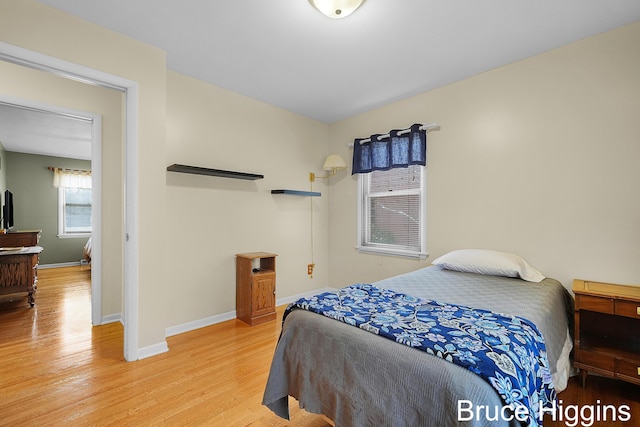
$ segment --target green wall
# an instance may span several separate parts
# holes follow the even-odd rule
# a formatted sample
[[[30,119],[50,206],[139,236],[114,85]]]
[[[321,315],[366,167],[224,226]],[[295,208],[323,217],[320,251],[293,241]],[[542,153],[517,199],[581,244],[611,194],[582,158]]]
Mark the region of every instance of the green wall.
[[[0,196],[1,201],[0,205],[4,204],[3,194],[6,189],[6,169],[5,164],[7,159],[6,156],[6,152],[2,144],[2,141],[0,141]],[[2,216],[0,210],[0,217]],[[0,224],[0,229],[2,226]]]
[[[82,257],[82,249],[88,238],[57,238],[58,214],[57,197],[59,190],[53,187],[53,172],[48,170],[48,167],[54,167],[91,170],[91,161],[11,152],[5,152],[2,161],[3,172],[6,167],[6,188],[13,192],[14,206],[14,226],[19,230],[42,229],[40,244],[44,249],[40,257],[40,265],[78,262]]]

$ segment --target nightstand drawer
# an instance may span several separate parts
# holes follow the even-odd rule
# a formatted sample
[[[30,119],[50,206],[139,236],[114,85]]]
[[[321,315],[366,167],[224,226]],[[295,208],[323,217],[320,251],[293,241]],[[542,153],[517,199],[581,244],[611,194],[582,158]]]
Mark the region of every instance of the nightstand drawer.
[[[623,301],[617,300],[619,301],[615,301],[615,314],[617,315],[639,319],[640,319],[640,302],[627,301]]]
[[[604,297],[598,297],[586,295],[576,295],[576,308],[580,310],[586,310],[603,313],[610,314],[614,314],[614,300],[610,298]]]
[[[601,369],[609,372],[613,372],[615,364],[614,357],[608,354],[600,353],[582,349],[578,349],[575,356],[575,362],[590,366],[597,369]]]
[[[632,380],[634,382],[640,383],[640,359],[636,362],[625,360],[617,359],[615,362],[615,377],[623,377],[626,379]]]

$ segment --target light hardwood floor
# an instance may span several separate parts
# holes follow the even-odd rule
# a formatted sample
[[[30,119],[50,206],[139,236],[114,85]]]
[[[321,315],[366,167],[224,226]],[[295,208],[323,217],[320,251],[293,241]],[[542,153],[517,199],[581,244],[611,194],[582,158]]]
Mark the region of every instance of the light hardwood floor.
[[[290,424],[261,405],[262,393],[280,327],[279,321],[252,327],[235,320],[168,338],[169,353],[130,363],[125,362],[123,356],[123,329],[120,322],[91,328],[90,313],[90,272],[76,267],[40,270],[35,308],[28,308],[26,295],[0,296],[0,425],[14,426],[33,425],[137,425],[285,426]],[[301,411],[294,402],[292,406],[292,425],[309,426],[328,426],[320,416]]]
[[[279,332],[283,306],[278,309],[278,321],[252,327],[234,320],[168,338],[169,353],[130,363],[123,360],[123,331],[119,323],[90,327],[89,271],[76,267],[58,269],[40,270],[36,306],[30,309],[24,295],[0,296],[0,426],[72,425],[77,426],[102,425],[151,425],[278,426],[325,427],[329,425],[321,416],[302,411],[291,401],[292,421],[287,423],[260,405],[271,359]],[[594,405],[597,401],[631,405],[633,417],[631,423],[596,423],[595,426],[640,425],[640,387],[590,376],[583,390],[573,378],[567,390],[560,395],[564,404]],[[545,421],[545,427],[566,426],[564,422]]]

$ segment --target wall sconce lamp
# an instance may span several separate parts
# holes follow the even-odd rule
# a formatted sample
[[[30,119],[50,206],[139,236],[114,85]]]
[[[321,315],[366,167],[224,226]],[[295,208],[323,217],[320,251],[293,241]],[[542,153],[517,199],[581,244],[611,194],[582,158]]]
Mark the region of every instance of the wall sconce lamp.
[[[323,166],[324,170],[328,171],[327,175],[323,176],[316,176],[315,173],[309,173],[309,181],[314,182],[316,178],[321,179],[327,178],[336,174],[338,170],[342,170],[347,168],[347,165],[344,159],[338,154],[332,154],[327,157]]]
[[[313,192],[313,183],[316,178],[321,179],[328,178],[331,176],[336,175],[337,171],[347,169],[347,165],[344,159],[338,154],[331,154],[326,159],[323,166],[323,169],[329,172],[324,176],[316,176],[314,172],[309,173],[309,177],[311,192]],[[310,215],[311,219],[310,222],[311,230],[310,228],[311,236],[311,263],[309,263],[307,272],[310,278],[313,278],[313,272],[315,265],[313,258],[313,210],[314,212],[312,197],[309,198],[311,204]],[[320,193],[316,194],[320,196]]]
[[[362,5],[365,0],[309,0],[312,6],[326,16],[335,19],[343,18],[350,15]]]

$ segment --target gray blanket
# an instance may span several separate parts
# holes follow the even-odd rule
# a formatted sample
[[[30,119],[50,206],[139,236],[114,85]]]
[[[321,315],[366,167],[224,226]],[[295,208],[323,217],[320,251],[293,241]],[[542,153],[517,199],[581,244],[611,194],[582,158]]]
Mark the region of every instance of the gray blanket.
[[[488,419],[504,405],[494,388],[477,375],[450,362],[311,312],[296,309],[286,319],[274,356],[264,396],[263,403],[281,417],[288,418],[288,394],[297,399],[301,407],[310,412],[324,414],[335,422],[336,426],[496,426],[519,425],[515,420],[496,422]],[[430,267],[375,283],[378,286],[434,300],[476,307],[527,318],[535,323],[545,338],[551,370],[564,365],[558,358],[569,356],[561,351],[567,339],[571,297],[560,283],[550,278],[536,284],[522,280],[455,272]],[[473,413],[480,405],[490,408],[489,416]]]

